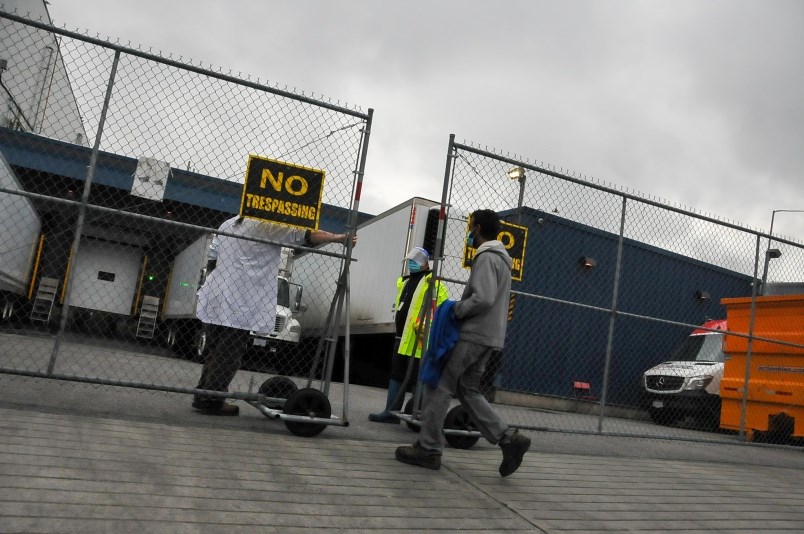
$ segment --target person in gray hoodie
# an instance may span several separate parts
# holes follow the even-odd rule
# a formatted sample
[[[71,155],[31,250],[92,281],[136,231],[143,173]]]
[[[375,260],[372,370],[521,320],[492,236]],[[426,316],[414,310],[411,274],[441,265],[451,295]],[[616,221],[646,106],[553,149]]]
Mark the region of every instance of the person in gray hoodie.
[[[404,463],[436,470],[440,468],[444,445],[443,424],[452,397],[456,396],[464,406],[480,432],[488,441],[501,447],[503,459],[499,469],[500,475],[505,477],[517,470],[531,443],[530,439],[509,426],[480,393],[479,386],[486,364],[492,353],[503,348],[506,330],[511,282],[511,259],[504,246],[497,238],[501,229],[500,217],[493,210],[476,210],[470,217],[467,245],[477,247],[468,281],[461,298],[453,307],[455,317],[460,323],[460,336],[447,362],[437,388],[425,388],[421,420],[421,430],[419,440],[411,446],[403,446],[396,449],[396,459]]]

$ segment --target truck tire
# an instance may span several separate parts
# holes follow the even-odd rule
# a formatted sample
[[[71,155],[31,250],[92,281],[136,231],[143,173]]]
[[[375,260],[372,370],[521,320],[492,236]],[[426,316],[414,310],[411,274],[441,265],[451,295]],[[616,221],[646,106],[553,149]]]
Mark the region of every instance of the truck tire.
[[[175,324],[171,324],[164,329],[164,339],[165,345],[171,352],[176,353],[177,341],[177,327]]]
[[[203,355],[205,355],[206,343],[206,335],[203,336],[203,346],[199,349],[199,345],[202,341],[201,333],[203,329],[203,325],[198,321],[187,320],[185,321],[173,321],[167,329],[167,333],[165,337],[168,347],[176,356],[193,361],[203,361]]]
[[[0,309],[0,321],[4,322],[9,321],[13,318],[15,304],[14,300],[9,299],[7,300],[3,299],[2,309]]]
[[[190,359],[195,362],[202,363],[205,361],[208,350],[207,334],[206,329],[202,328],[197,330],[194,340],[192,355]]]

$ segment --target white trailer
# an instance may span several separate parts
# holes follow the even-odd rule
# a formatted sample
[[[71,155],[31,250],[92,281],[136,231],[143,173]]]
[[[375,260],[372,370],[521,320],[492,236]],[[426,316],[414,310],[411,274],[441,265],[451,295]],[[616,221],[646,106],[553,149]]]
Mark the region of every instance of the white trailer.
[[[196,316],[197,290],[205,275],[207,263],[207,254],[212,236],[208,234],[204,234],[176,255],[171,267],[161,319],[167,346],[179,355],[192,357],[196,354],[200,339],[201,326]]]
[[[30,200],[23,196],[0,192],[0,320],[9,320],[21,303],[27,299],[33,268],[40,239],[41,221]],[[11,190],[23,190],[5,157],[0,152],[0,187]]]
[[[387,385],[387,367],[395,333],[395,303],[397,291],[396,280],[408,272],[403,259],[411,247],[416,246],[432,249],[438,222],[438,202],[419,198],[413,198],[361,224],[357,229],[358,243],[353,250],[354,261],[350,268],[350,333],[352,337],[352,380],[358,383]],[[293,280],[304,287],[306,308],[301,316],[302,338],[320,338],[325,332],[330,306],[335,294],[337,281],[342,263],[328,256],[313,254],[303,254],[294,259]],[[341,245],[326,245],[323,249],[336,253]],[[343,336],[346,328],[342,327],[337,334]]]

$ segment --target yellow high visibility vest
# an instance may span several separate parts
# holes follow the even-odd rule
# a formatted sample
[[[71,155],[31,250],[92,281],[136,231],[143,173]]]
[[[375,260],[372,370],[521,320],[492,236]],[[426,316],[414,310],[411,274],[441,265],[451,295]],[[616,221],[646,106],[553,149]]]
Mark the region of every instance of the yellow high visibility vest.
[[[398,351],[398,354],[420,358],[423,352],[424,340],[420,340],[417,344],[418,331],[420,327],[420,318],[422,306],[430,306],[430,301],[424,302],[427,286],[432,283],[432,271],[421,279],[413,294],[410,305],[408,310],[407,319],[404,326]],[[437,299],[438,306],[449,297],[448,293],[445,287],[440,282],[436,283]],[[405,281],[401,276],[397,281],[397,286],[396,309],[398,309]]]

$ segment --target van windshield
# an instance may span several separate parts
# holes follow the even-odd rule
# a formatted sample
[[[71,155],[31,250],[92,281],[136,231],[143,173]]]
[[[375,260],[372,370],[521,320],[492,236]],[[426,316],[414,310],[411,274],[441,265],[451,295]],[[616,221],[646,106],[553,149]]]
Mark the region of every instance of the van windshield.
[[[278,281],[278,289],[277,304],[282,307],[289,308],[290,306],[290,292],[289,285],[288,281],[280,278]]]
[[[670,357],[670,361],[689,361],[712,362],[725,362],[725,357],[722,348],[722,334],[711,334],[707,335],[701,335],[691,336],[686,339]]]

